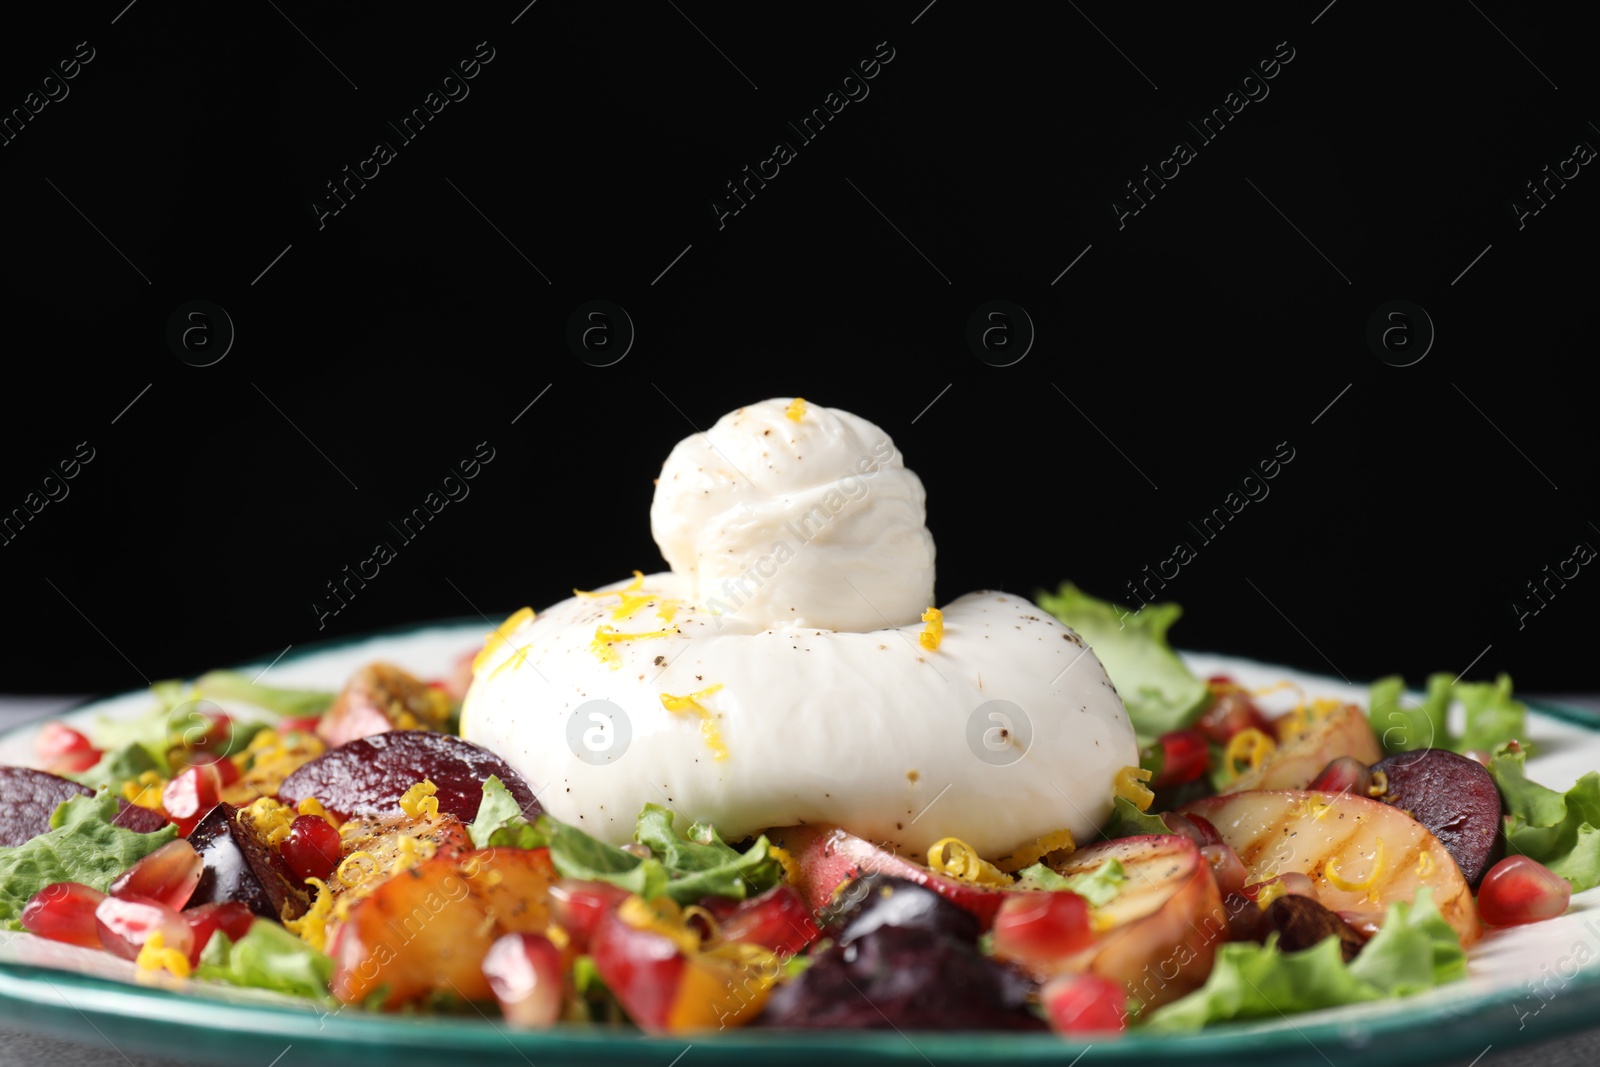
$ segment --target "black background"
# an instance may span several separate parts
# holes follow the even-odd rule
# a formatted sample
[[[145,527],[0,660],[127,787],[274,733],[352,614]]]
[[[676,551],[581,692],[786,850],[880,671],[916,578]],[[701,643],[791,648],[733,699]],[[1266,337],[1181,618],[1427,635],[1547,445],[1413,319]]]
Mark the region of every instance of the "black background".
[[[1113,598],[1186,539],[1199,552],[1161,592],[1187,608],[1176,642],[1349,676],[1510,671],[1521,691],[1593,690],[1591,624],[1600,582],[1587,568],[1520,621],[1512,599],[1600,532],[1593,490],[1590,308],[1598,178],[1586,167],[1520,229],[1510,200],[1581,141],[1600,145],[1589,44],[1566,9],[1464,4],[1082,5],[804,5],[756,18],[745,5],[503,3],[444,13],[432,5],[174,4],[82,4],[0,39],[0,107],[13,108],[85,39],[95,56],[1,153],[9,389],[0,431],[0,512],[9,513],[85,440],[95,458],[0,550],[0,691],[120,690],[337,636],[441,617],[502,615],[661,564],[648,528],[651,481],[674,442],[744,402],[797,394],[877,421],[926,483],[943,601],[981,586],[1029,593],[1066,579]],[[568,315],[593,298],[624,306],[638,338],[615,366],[588,366],[566,344]],[[991,367],[967,346],[968,316],[994,298],[1025,307],[1038,336],[1020,363]],[[1367,345],[1368,316],[1396,298],[1425,307],[1438,336],[1421,362],[1393,367]],[[215,366],[188,366],[166,342],[168,316],[197,298],[226,308],[237,338]],[[409,145],[388,130],[482,41],[494,57]],[[495,459],[408,545],[389,529],[486,440]],[[1283,441],[1295,458],[1209,545],[1190,530]],[[788,130],[882,42],[894,57],[809,145]],[[1294,56],[1209,145],[1188,130],[1263,60]],[[1120,228],[1110,201],[1183,139],[1198,156]],[[784,139],[798,156],[720,227],[709,201]],[[384,139],[397,157],[320,227],[311,202]],[[398,556],[321,626],[313,601],[384,539]]]

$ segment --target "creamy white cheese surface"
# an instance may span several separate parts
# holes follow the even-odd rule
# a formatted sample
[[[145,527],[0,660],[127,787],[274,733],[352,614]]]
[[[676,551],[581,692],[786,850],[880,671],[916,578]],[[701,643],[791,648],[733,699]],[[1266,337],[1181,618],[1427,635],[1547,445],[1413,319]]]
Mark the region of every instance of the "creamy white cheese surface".
[[[942,608],[942,628],[921,618],[932,604],[933,542],[924,525],[923,487],[879,428],[850,414],[781,398],[741,409],[677,446],[663,468],[650,516],[670,571],[624,580],[501,627],[480,659],[462,715],[462,736],[498,753],[529,780],[549,814],[615,843],[627,842],[646,802],[714,823],[728,841],[776,826],[828,822],[909,854],[921,854],[942,837],[957,836],[988,858],[999,857],[1064,827],[1086,842],[1110,813],[1116,773],[1139,760],[1131,723],[1102,666],[1077,635],[1022,597],[996,592],[969,593]]]

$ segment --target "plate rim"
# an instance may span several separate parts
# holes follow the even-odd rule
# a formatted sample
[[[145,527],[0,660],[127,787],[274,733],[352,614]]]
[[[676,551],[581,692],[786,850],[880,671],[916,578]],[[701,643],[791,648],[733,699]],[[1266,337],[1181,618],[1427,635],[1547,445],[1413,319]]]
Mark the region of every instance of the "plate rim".
[[[1096,1048],[1098,1057],[1128,1062],[1162,1054],[1193,1053],[1234,1062],[1282,1061],[1300,1039],[1320,1053],[1319,1040],[1343,1051],[1362,1051],[1366,1063],[1415,1063],[1415,1055],[1469,1054],[1479,1043],[1521,1045],[1595,1028],[1586,993],[1600,987],[1600,965],[1581,969],[1540,1006],[1538,1036],[1524,1036],[1526,1016],[1515,1013],[1516,990],[1503,988],[1450,996],[1452,987],[1403,999],[1411,1010],[1367,1015],[1359,1005],[1170,1034],[1129,1033],[1098,1041],[1073,1041],[1054,1034],[1005,1031],[910,1031],[837,1030],[734,1030],[728,1033],[665,1038],[601,1027],[512,1032],[465,1016],[402,1016],[326,1010],[307,1004],[238,1001],[221,996],[196,1000],[193,993],[0,960],[0,1003],[21,1009],[8,1024],[35,1034],[82,1035],[71,1017],[103,1025],[144,1049],[183,1055],[182,1039],[204,1037],[203,1044],[225,1046],[246,1037],[290,1036],[305,1051],[435,1055],[442,1050],[468,1051],[485,1058],[500,1050],[517,1054],[507,1062],[524,1062],[534,1052],[548,1062],[586,1062],[602,1051],[615,1060],[658,1065],[693,1043],[722,1055],[793,1053],[798,1063],[817,1053],[853,1051],[882,1060],[926,1060],[918,1043],[936,1045],[935,1056],[979,1056],[991,1062],[1060,1062],[1062,1056]],[[315,658],[361,644],[439,632],[441,636],[466,636],[475,628],[494,629],[479,615],[408,622],[304,643],[271,660],[265,655],[224,668],[242,672]],[[0,730],[0,741],[39,728],[41,724],[149,691],[141,688],[88,697],[78,703]],[[1543,699],[1520,697],[1532,712],[1600,735],[1600,714]],[[1178,652],[1321,678],[1315,672],[1221,652],[1182,649]],[[1485,1011],[1512,1006],[1512,1019],[1492,1024]],[[316,1031],[283,1024],[295,1020],[317,1020]],[[67,999],[63,985],[86,1000],[84,1006]],[[204,1011],[167,1012],[174,1005]],[[1442,1025],[1471,1018],[1473,1026]]]

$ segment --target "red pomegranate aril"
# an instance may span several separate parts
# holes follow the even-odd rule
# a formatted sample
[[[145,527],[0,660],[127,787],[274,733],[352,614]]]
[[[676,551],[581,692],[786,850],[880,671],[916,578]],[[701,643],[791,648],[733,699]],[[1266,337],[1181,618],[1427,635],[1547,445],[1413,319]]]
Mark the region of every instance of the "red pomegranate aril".
[[[1510,926],[1540,921],[1558,916],[1565,912],[1570,901],[1572,889],[1570,882],[1525,855],[1514,855],[1501,860],[1485,875],[1478,889],[1478,905],[1480,918],[1486,923],[1497,926]]]
[[[1349,755],[1331,760],[1308,786],[1309,790],[1349,794],[1362,797],[1369,797],[1372,778],[1369,766]]]
[[[1092,943],[1094,936],[1085,899],[1074,892],[1063,890],[1043,892],[1022,892],[1008,897],[997,912],[992,930],[995,957],[1024,964],[1046,964],[1081,951]]]
[[[173,909],[182,909],[191,897],[203,871],[203,861],[192,845],[182,838],[166,843],[140,860],[110,884],[109,895],[126,899],[142,898],[154,900]]]
[[[89,770],[100,761],[102,754],[84,734],[61,723],[51,721],[43,727],[35,737],[35,752],[50,772],[61,775],[77,774]]]
[[[289,717],[278,720],[275,730],[281,737],[293,732],[309,733],[314,734],[321,720],[320,716],[311,716],[309,717]]]
[[[1236,852],[1226,844],[1207,845],[1200,849],[1202,855],[1210,865],[1220,893],[1225,896],[1230,893],[1242,893],[1247,876],[1247,871]]]
[[[1195,727],[1166,732],[1157,739],[1163,754],[1161,769],[1151,784],[1154,789],[1185,784],[1198,778],[1209,769],[1210,750],[1207,736]]]
[[[95,917],[96,908],[106,895],[88,886],[73,882],[60,882],[46,886],[32,896],[21,911],[20,920],[24,928],[37,935],[49,939],[96,949],[102,948]]]
[[[1160,816],[1174,834],[1187,837],[1200,848],[1212,845],[1220,845],[1224,843],[1222,837],[1211,822],[1203,816],[1192,813],[1168,812]]]
[[[551,1027],[561,1016],[564,967],[560,951],[545,937],[532,933],[510,933],[496,940],[490,948],[482,963],[483,972],[508,1021],[519,1028],[540,1029]]]
[[[174,949],[186,956],[190,954],[194,939],[193,931],[180,913],[154,900],[108,896],[96,907],[95,916],[101,945],[109,952],[125,959],[134,960],[152,933],[160,930],[163,947]]]
[[[190,766],[166,784],[162,796],[162,806],[173,822],[177,824],[181,835],[187,836],[201,820],[219,803],[222,785],[219,771],[211,765]]]
[[[630,894],[625,890],[610,884],[573,879],[560,879],[549,891],[554,921],[571,937],[575,949],[580,953],[589,951],[590,943],[602,917],[608,912],[613,910]]]
[[[312,878],[327,879],[341,861],[341,836],[321,815],[298,815],[291,824],[289,835],[280,846],[281,853],[293,873],[300,879]]]
[[[1196,724],[1196,728],[1211,742],[1225,746],[1234,735],[1247,728],[1256,728],[1269,736],[1274,736],[1271,723],[1246,692],[1227,678],[1219,676],[1209,680],[1212,696],[1211,705]]]
[[[256,917],[246,905],[237,901],[201,905],[184,911],[180,914],[193,933],[193,945],[190,951],[190,965],[198,965],[199,958],[213,934],[220,930],[232,942],[237,942],[246,934]]]
[[[228,757],[216,752],[197,752],[190,755],[187,760],[187,766],[210,766],[218,772],[221,787],[225,787],[233,784],[239,780],[241,773],[237,765]]]
[[[721,923],[721,936],[724,941],[757,944],[783,956],[795,955],[820,936],[820,931],[801,895],[792,885],[779,885],[752,899],[741,902]]]
[[[1099,1034],[1125,1030],[1127,1017],[1127,991],[1121,984],[1099,975],[1077,974],[1053,979],[1043,987],[1039,996],[1053,1030],[1059,1033],[1074,1035]]]

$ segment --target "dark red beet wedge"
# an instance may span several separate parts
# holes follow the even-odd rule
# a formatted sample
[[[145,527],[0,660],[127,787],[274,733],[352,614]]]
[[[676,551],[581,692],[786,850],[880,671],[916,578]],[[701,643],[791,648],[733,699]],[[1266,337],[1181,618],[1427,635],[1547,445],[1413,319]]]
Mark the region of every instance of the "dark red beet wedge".
[[[57,806],[75,796],[90,796],[94,791],[71,780],[46,772],[22,767],[0,766],[0,848],[17,846],[50,830],[50,819]],[[138,832],[154,832],[167,826],[166,820],[154,812],[128,804],[119,798],[120,811],[113,821],[115,825]]]
[[[1501,796],[1488,770],[1477,761],[1444,749],[1422,749],[1389,757],[1371,766],[1373,788],[1386,781],[1384,791],[1375,798],[1403,809],[1432,832],[1456,861],[1469,885],[1475,889],[1489,868],[1505,854]]]
[[[482,797],[482,784],[492,775],[499,778],[531,821],[542,811],[524,779],[494,753],[455,736],[420,730],[403,730],[380,733],[349,742],[303,765],[285,780],[279,790],[280,799],[291,807],[310,796],[341,819],[356,815],[388,815],[397,813],[400,798],[415,784],[426,779],[436,785],[439,810],[470,824],[476,817]]]
[[[297,918],[309,910],[310,898],[299,879],[295,878],[280,853],[249,829],[241,826],[236,817],[238,809],[225,802],[216,805],[196,826],[187,839],[205,863],[201,878],[188,902],[189,907],[215,903],[240,902],[256,914],[275,920]]]

